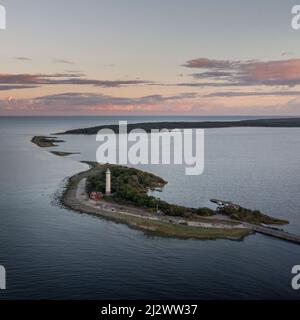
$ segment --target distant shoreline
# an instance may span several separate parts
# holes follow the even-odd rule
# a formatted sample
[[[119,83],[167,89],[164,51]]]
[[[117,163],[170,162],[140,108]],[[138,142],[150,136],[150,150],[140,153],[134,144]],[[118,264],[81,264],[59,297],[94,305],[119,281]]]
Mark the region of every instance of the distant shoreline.
[[[254,127],[277,128],[300,128],[300,117],[296,118],[283,118],[261,119],[246,120],[232,121],[205,121],[197,122],[191,121],[189,122],[185,121],[162,122],[158,122],[128,123],[127,128],[128,132],[135,129],[142,129],[149,133],[154,129],[165,129],[169,130],[178,129],[199,129],[222,128]],[[116,133],[119,133],[119,128],[118,124],[113,124],[109,125],[104,125],[86,128],[82,128],[70,130],[63,132],[55,134],[58,135],[74,135],[78,134],[85,135],[92,135],[97,134],[99,130],[104,129],[110,129]]]

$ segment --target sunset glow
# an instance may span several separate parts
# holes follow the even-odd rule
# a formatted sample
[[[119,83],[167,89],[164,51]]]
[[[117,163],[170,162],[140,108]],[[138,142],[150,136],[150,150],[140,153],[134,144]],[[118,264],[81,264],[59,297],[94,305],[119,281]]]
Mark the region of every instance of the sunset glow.
[[[108,115],[118,114],[130,115],[141,114],[244,115],[299,115],[300,87],[300,59],[299,34],[290,28],[289,19],[286,13],[287,2],[281,3],[271,12],[262,4],[259,16],[253,6],[235,6],[235,0],[218,5],[219,11],[215,12],[215,7],[207,2],[191,1],[188,8],[181,2],[172,2],[172,15],[168,10],[170,2],[152,1],[148,3],[117,1],[118,5],[103,1],[90,1],[88,6],[80,1],[53,1],[44,3],[31,0],[21,4],[14,1],[2,1],[8,13],[8,28],[0,33],[1,52],[0,87],[0,115]],[[226,17],[220,14],[226,11]]]

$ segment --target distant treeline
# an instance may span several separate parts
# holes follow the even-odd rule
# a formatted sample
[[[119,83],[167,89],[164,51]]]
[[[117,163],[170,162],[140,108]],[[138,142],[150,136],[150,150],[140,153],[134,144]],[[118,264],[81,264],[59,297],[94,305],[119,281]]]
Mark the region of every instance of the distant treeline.
[[[300,118],[280,118],[276,119],[256,119],[252,120],[230,121],[216,121],[194,122],[159,122],[137,123],[131,123],[127,125],[127,131],[129,132],[134,129],[142,129],[149,133],[153,129],[166,129],[170,130],[175,129],[198,129],[219,128],[242,127],[281,127],[283,128],[300,127]],[[119,133],[119,127],[118,123],[113,125],[103,125],[94,127],[78,129],[70,130],[58,134],[77,134],[92,135],[97,134],[99,130],[104,129],[112,129],[115,133]]]

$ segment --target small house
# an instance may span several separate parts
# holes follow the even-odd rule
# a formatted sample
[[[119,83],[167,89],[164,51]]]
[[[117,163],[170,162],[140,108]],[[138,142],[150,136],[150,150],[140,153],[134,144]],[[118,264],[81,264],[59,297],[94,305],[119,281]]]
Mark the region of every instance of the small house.
[[[100,192],[91,192],[90,195],[90,199],[97,201],[101,200],[103,198],[103,194]]]

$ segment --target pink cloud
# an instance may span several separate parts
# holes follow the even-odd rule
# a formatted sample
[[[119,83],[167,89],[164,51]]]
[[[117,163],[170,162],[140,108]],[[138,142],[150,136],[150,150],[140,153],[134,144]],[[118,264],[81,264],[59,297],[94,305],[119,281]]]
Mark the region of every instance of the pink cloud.
[[[264,62],[259,62],[249,63],[242,66],[242,71],[247,79],[254,81],[262,81],[283,80],[281,81],[287,80],[291,80],[300,79],[300,59],[293,59],[289,60],[283,60]]]
[[[203,58],[188,61],[184,66],[190,68],[197,68],[204,71],[203,72],[191,74],[195,79],[202,80],[212,80],[216,82],[197,83],[201,86],[213,86],[217,87],[226,86],[242,86],[265,85],[276,86],[278,85],[293,86],[300,84],[300,59],[279,60],[263,61],[258,61],[254,60],[250,61],[224,60],[214,60]],[[198,84],[188,83],[186,85],[196,86]]]

